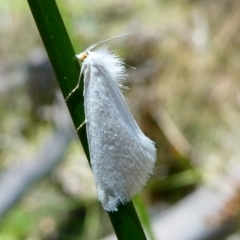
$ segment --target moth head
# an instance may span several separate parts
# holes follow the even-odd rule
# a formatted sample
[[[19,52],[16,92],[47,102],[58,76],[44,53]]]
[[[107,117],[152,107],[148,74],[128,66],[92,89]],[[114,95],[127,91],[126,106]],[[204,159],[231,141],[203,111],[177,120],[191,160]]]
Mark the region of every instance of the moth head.
[[[82,62],[87,58],[89,54],[88,54],[86,51],[81,53],[75,56]]]

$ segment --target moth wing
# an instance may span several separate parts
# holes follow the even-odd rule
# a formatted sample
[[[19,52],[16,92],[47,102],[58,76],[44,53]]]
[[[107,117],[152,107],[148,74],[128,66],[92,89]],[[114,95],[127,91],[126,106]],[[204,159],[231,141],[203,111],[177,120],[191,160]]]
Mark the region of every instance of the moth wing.
[[[117,85],[111,77],[107,70],[101,66],[87,66],[85,73],[84,84],[85,111],[87,120],[86,124],[91,163],[99,200],[101,201],[104,208],[108,211],[116,211],[119,203],[124,203],[130,200],[132,196],[139,192],[145,184],[149,177],[154,166],[156,151],[153,142],[142,133],[129,110],[123,95]]]

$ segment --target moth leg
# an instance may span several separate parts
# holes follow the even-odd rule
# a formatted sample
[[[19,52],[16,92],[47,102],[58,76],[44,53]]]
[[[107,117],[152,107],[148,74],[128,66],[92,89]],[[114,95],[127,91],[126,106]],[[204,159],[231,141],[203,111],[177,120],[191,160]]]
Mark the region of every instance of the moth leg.
[[[71,91],[65,99],[65,102],[69,99],[72,94],[79,88],[82,74],[82,67],[80,73],[78,80],[77,86]]]
[[[78,89],[79,85],[79,83],[68,95],[65,100],[66,102],[72,94]]]
[[[76,133],[77,132],[85,125],[87,120],[85,118],[85,121],[76,129]]]
[[[136,68],[129,65],[125,63],[124,64],[125,66],[130,68],[134,70],[136,70]]]

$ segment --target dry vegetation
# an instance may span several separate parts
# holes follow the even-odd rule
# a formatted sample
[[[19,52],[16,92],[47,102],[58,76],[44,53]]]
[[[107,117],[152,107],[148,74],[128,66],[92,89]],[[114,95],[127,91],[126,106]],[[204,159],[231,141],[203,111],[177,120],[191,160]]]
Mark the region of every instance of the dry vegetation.
[[[239,161],[240,128],[239,123],[240,97],[239,82],[240,70],[240,2],[219,0],[207,1],[152,1],[94,1],[58,0],[58,4],[68,31],[77,52],[81,51],[87,46],[100,40],[127,32],[133,32],[130,36],[110,44],[110,49],[118,49],[118,54],[126,59],[128,65],[136,67],[136,70],[129,69],[129,79],[127,83],[130,89],[126,94],[134,115],[146,134],[157,143],[158,155],[155,173],[148,186],[144,189],[143,197],[148,206],[164,201],[169,202],[179,200],[204,181],[208,183],[218,175]],[[0,111],[0,168],[3,173],[17,162],[21,162],[37,154],[39,148],[53,132],[55,123],[53,113],[57,105],[53,95],[57,88],[48,66],[42,66],[43,73],[36,72],[39,82],[34,77],[34,66],[38,66],[43,47],[26,1],[5,1],[0,1],[0,90],[1,94]],[[95,192],[90,170],[76,140],[70,144],[64,160],[48,177],[33,185],[23,197],[21,202],[6,215],[0,226],[0,239],[85,239],[97,239],[107,230],[98,225],[98,219],[106,217],[95,202]],[[39,87],[33,89],[29,81],[39,83]],[[92,232],[88,227],[94,224],[96,231]],[[43,86],[43,91],[39,94],[42,84],[48,84]],[[70,230],[72,235],[63,235]],[[81,231],[83,238],[78,237]],[[50,71],[49,75],[43,74]],[[48,81],[42,82],[43,78]]]

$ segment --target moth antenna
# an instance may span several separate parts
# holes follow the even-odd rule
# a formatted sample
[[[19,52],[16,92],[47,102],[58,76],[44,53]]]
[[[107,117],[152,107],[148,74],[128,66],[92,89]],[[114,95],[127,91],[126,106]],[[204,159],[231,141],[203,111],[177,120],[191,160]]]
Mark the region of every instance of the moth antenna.
[[[124,33],[126,34],[122,34],[115,37],[111,38],[101,41],[98,42],[92,45],[85,50],[86,52],[89,51],[98,45],[102,43],[103,43],[117,39],[125,36],[130,34],[132,33]]]

